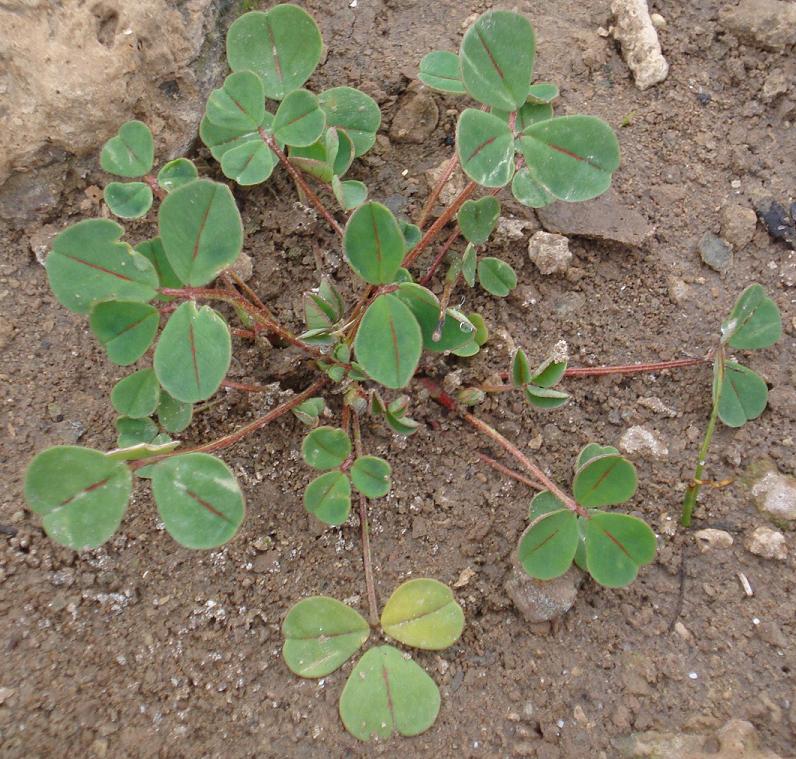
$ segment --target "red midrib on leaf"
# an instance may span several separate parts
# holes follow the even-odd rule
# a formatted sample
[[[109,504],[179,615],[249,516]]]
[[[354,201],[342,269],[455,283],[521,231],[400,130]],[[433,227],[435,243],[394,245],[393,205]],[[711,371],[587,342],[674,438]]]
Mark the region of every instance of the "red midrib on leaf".
[[[493,54],[482,35],[481,31],[476,26],[475,32],[489,59],[501,79],[505,83],[505,77],[503,72],[496,60]]]
[[[559,145],[541,140],[533,135],[523,135],[527,138],[535,139],[553,150],[580,162],[583,162],[600,171],[608,171],[606,169],[591,159],[573,152]]]
[[[400,370],[401,356],[398,338],[393,316],[390,313],[389,320],[389,324],[396,366],[396,384],[400,384],[401,379],[400,374]]]
[[[378,230],[377,222],[376,221],[374,208],[371,204],[370,208],[371,222],[375,243],[375,251],[380,274],[381,272],[383,257],[382,246]]]
[[[532,550],[528,553],[533,553],[539,550],[547,544],[551,540],[556,537],[560,530],[559,528],[554,531],[538,544],[532,548]]]
[[[58,252],[58,255],[61,255],[70,260],[84,265],[88,267],[106,274],[110,275],[127,282],[135,282],[132,279],[124,275],[101,266],[72,255],[68,255],[62,252]]]
[[[611,532],[604,528],[600,528],[607,537],[632,561],[634,561],[631,555],[625,547]]]
[[[284,126],[290,126],[305,118],[315,112],[316,109],[314,107],[306,112],[298,116],[287,122]]]
[[[223,513],[214,507],[214,506],[197,494],[189,489],[186,489],[186,494],[208,511],[215,516],[230,524],[232,524],[231,520]]]
[[[193,249],[192,260],[195,261],[198,255],[202,237],[216,193],[216,189],[214,187],[208,203],[208,204],[203,214],[198,228],[196,232],[196,237]]]
[[[189,342],[194,372],[195,379],[197,387],[197,391],[201,391],[200,373],[197,358],[196,344],[193,323],[189,322],[188,326],[189,336]]]
[[[382,663],[381,670],[386,692],[387,702],[388,709],[392,718],[393,725],[393,729],[395,729],[395,713],[388,673],[385,665]]]
[[[147,313],[147,314],[136,321],[128,325],[123,329],[114,335],[111,339],[114,340],[120,337],[129,331],[133,329],[143,323],[146,319],[150,318],[155,315],[151,313]]]
[[[280,81],[284,81],[281,65],[275,39],[270,24],[270,20],[266,17],[265,22],[266,30],[269,40],[275,71]]]
[[[492,136],[477,146],[466,160],[465,163],[469,163],[471,161],[484,149],[493,143],[497,138],[496,136]]]
[[[60,503],[58,507],[62,507],[68,505],[81,496],[92,492],[104,486],[111,478],[110,474],[109,476],[86,487],[77,493],[69,497]]]

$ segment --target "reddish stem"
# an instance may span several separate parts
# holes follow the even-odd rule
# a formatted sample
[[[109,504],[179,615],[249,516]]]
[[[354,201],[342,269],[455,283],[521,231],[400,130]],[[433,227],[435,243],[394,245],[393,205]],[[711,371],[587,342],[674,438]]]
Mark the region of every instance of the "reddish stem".
[[[261,138],[276,155],[279,160],[316,209],[324,218],[338,235],[342,237],[344,232],[341,226],[324,205],[320,199],[309,186],[299,171],[292,165],[287,157],[279,147],[275,139],[262,128],[259,131]]]
[[[433,400],[457,415],[477,430],[499,445],[517,460],[543,487],[551,492],[568,508],[582,516],[588,518],[588,512],[580,506],[557,486],[541,469],[532,462],[514,445],[496,430],[479,418],[468,412],[463,410],[451,396],[444,392],[440,386],[429,378],[420,378],[420,382],[429,392]]]
[[[484,454],[479,452],[479,458],[486,464],[506,476],[524,484],[530,488],[539,491],[546,489],[542,484],[531,479],[507,467],[496,460]]]
[[[460,229],[458,224],[440,248],[437,254],[425,275],[419,280],[419,284],[425,286],[428,284],[447,253],[460,234]]]
[[[234,432],[210,442],[192,448],[177,450],[160,456],[137,460],[129,464],[132,470],[156,463],[170,457],[189,453],[200,452],[210,453],[228,447],[232,445],[287,413],[318,391],[327,381],[326,376],[321,376],[303,391],[284,403],[274,408],[268,413]]]
[[[368,516],[368,502],[364,495],[359,493],[359,516],[364,570],[369,611],[369,619],[371,626],[376,627],[379,621],[378,614],[378,604],[375,589],[375,583],[373,573],[372,558],[369,535]],[[357,458],[363,456],[363,448],[359,416],[355,412],[352,416],[355,450]],[[347,404],[344,408],[348,408]]]
[[[712,354],[703,357],[679,359],[653,363],[641,363],[624,365],[593,367],[570,367],[565,371],[564,376],[569,377],[581,377],[620,374],[627,374],[660,371],[670,369],[701,365],[712,360]]]
[[[417,222],[418,227],[422,229],[435,203],[445,186],[456,169],[459,163],[458,153],[454,152],[449,161],[447,166],[437,182],[434,186],[423,207]]]
[[[155,196],[161,201],[165,199],[167,195],[167,193],[164,189],[160,187],[155,177],[151,175],[147,175],[143,177],[143,181],[151,188]]]

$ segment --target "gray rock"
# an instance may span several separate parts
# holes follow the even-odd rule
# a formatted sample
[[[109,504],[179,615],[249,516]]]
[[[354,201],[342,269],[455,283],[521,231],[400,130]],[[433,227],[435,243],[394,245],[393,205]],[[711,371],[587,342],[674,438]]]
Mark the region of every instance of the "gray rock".
[[[244,282],[250,280],[253,275],[253,262],[251,256],[245,252],[242,251],[236,260],[229,269],[230,272],[236,275]]]
[[[98,149],[126,121],[136,117],[148,123],[157,137],[157,159],[161,162],[184,152],[195,138],[208,91],[222,79],[223,31],[219,22],[220,11],[233,5],[225,0],[142,0],[134,3],[106,0],[102,3],[11,3],[14,10],[0,9],[0,61],[0,92],[5,106],[0,110],[0,216],[21,225],[58,202],[66,173],[98,167]]]
[[[726,29],[745,42],[767,50],[780,51],[796,43],[796,4],[787,0],[742,0],[737,6],[724,8],[719,15],[719,22]]]
[[[721,237],[737,251],[745,247],[753,239],[757,223],[757,215],[753,209],[733,203],[724,206],[721,210],[720,218],[721,222]]]
[[[704,263],[719,273],[725,272],[733,264],[733,255],[732,248],[723,240],[711,232],[705,232],[698,242],[698,249],[701,257]]]
[[[647,0],[614,0],[610,5],[616,21],[613,33],[615,38],[620,42],[624,59],[633,73],[636,85],[640,90],[644,90],[666,79],[669,69],[668,64],[662,54],[656,28],[650,16]]]
[[[547,275],[566,272],[572,259],[572,254],[569,248],[569,239],[564,236],[540,231],[535,233],[529,242],[528,249],[530,260],[534,262],[541,273]]]
[[[641,214],[623,204],[617,193],[612,188],[602,195],[592,200],[580,203],[567,203],[558,201],[535,211],[543,228],[548,231],[569,236],[578,236],[614,242],[633,247],[639,246],[652,235],[653,229]]]
[[[774,559],[782,561],[786,560],[788,552],[785,536],[780,531],[764,526],[756,528],[745,540],[745,547],[753,554],[769,559]]]
[[[731,534],[722,530],[711,528],[707,528],[695,532],[694,537],[702,552],[704,553],[713,550],[728,548],[734,543],[733,538]]]
[[[629,759],[781,759],[780,755],[760,747],[760,739],[756,729],[750,722],[733,718],[713,734],[690,734],[675,732],[652,731],[634,734],[613,741],[614,746],[619,752],[619,756]]]
[[[447,206],[451,204],[456,197],[466,186],[467,180],[461,169],[457,167],[444,186],[439,196],[438,204]],[[448,168],[450,159],[445,158],[439,165],[425,171],[425,176],[428,186],[430,192],[446,172]]]
[[[393,119],[390,131],[390,139],[395,142],[413,143],[420,144],[425,142],[433,132],[437,125],[439,118],[439,110],[434,98],[426,89],[421,91],[407,94],[401,99],[397,113]]]
[[[649,455],[654,458],[659,459],[666,458],[669,452],[667,447],[656,432],[641,426],[633,426],[626,430],[622,435],[619,442],[619,447],[625,452],[631,454]]]
[[[772,517],[776,520],[791,521],[796,521],[796,479],[792,476],[781,474],[774,463],[767,459],[763,459],[750,466],[746,479],[758,510]]]
[[[548,581],[539,581],[528,576],[521,567],[514,566],[511,575],[505,584],[505,590],[524,619],[530,623],[540,623],[555,619],[566,613],[573,606],[584,574],[574,565],[561,577]]]

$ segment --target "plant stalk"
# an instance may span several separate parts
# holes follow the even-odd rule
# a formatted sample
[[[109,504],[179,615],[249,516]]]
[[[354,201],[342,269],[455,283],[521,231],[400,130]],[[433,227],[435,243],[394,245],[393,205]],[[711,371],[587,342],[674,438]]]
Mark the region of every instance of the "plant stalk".
[[[230,446],[272,422],[287,413],[317,392],[327,381],[326,376],[321,376],[305,389],[284,403],[276,407],[266,414],[247,425],[225,436],[201,445],[186,449],[178,449],[163,455],[130,462],[130,468],[134,471],[142,467],[153,464],[174,456],[198,452],[211,453]]]
[[[588,512],[580,506],[557,486],[541,469],[532,462],[515,446],[495,429],[481,419],[462,409],[452,397],[446,393],[433,380],[421,377],[420,381],[429,392],[433,400],[457,415],[477,430],[499,445],[517,460],[543,487],[555,495],[566,507],[580,515],[589,518]]]
[[[369,611],[369,621],[371,626],[375,627],[379,625],[378,605],[375,588],[369,532],[368,517],[368,502],[364,495],[359,493],[359,517],[361,536],[363,562]],[[355,452],[357,457],[362,457],[363,451],[360,423],[358,413],[351,414],[353,430]]]
[[[478,455],[482,462],[508,477],[526,485],[533,490],[541,491],[546,488],[540,483],[530,479],[524,475],[513,470],[485,454],[479,452]]]
[[[719,354],[716,359],[716,377],[714,381],[716,389],[714,393],[712,408],[705,434],[698,455],[698,460],[693,479],[684,496],[680,524],[685,527],[690,527],[693,513],[701,488],[703,471],[717,424],[719,411],[719,405],[724,372],[724,359],[723,350],[719,347]]]
[[[329,224],[339,237],[343,238],[344,230],[328,210],[320,199],[310,187],[304,179],[299,171],[292,165],[287,157],[279,147],[275,139],[264,129],[260,127],[259,132],[261,137],[266,144],[276,155],[279,160],[316,209]]]
[[[448,162],[448,164],[437,182],[434,186],[423,207],[417,222],[418,227],[422,229],[426,221],[442,191],[456,169],[459,163],[458,153],[454,152]]]

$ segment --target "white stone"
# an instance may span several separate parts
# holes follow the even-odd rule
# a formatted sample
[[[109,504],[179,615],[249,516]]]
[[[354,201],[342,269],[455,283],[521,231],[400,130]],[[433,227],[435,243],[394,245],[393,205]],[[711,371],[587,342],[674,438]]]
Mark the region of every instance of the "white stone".
[[[650,16],[646,0],[613,0],[611,6],[616,22],[614,29],[614,37],[620,42],[624,59],[633,73],[636,85],[641,91],[665,80],[668,74],[669,66],[662,54],[657,33]]]
[[[535,233],[529,242],[528,250],[530,259],[534,262],[541,273],[547,275],[565,273],[568,269],[573,256],[569,248],[569,239],[564,236],[540,231]]]
[[[768,527],[762,526],[755,529],[746,539],[745,545],[750,552],[763,558],[772,559],[783,561],[787,559],[787,545],[785,537],[782,533],[777,530]]]
[[[659,459],[667,457],[669,452],[667,447],[655,432],[642,426],[633,426],[626,430],[620,438],[619,447],[625,452],[630,454],[639,453],[643,455],[648,453],[654,457]]]
[[[731,534],[722,530],[710,528],[705,528],[694,533],[694,537],[703,553],[715,549],[720,549],[729,548],[734,542]]]

